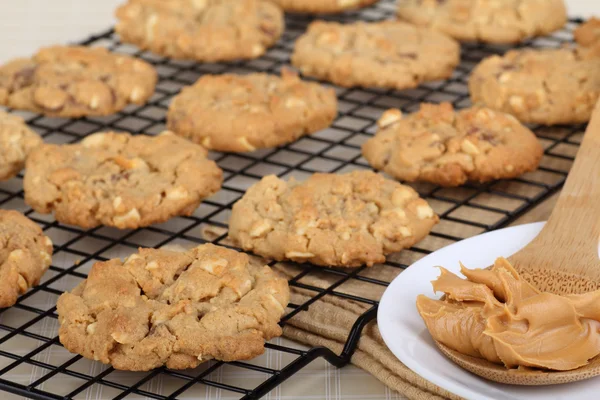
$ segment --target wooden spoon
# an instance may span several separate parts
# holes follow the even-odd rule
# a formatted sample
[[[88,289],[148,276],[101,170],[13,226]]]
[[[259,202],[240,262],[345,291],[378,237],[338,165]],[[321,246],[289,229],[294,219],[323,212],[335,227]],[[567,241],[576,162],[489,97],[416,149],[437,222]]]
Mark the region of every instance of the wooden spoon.
[[[509,258],[522,277],[540,290],[560,294],[583,293],[600,289],[600,265],[599,254],[600,226],[600,100],[596,106],[576,158],[557,203],[549,220],[537,237],[524,248]],[[464,355],[436,342],[441,351],[454,362],[466,369],[487,379],[503,383],[523,385],[542,385],[572,382],[589,378],[600,374],[600,356],[595,357],[588,365],[571,371],[510,370],[485,360]]]

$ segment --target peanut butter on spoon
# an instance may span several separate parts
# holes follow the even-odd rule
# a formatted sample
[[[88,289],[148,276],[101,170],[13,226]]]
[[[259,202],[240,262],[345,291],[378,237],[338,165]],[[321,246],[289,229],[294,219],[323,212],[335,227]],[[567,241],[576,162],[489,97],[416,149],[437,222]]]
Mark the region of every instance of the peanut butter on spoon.
[[[461,273],[468,278],[463,279],[441,267],[441,276],[433,284],[434,291],[446,293],[444,300],[434,300],[422,295],[417,298],[417,308],[429,331],[435,340],[458,352],[512,368],[521,366],[563,371],[575,369],[587,364],[589,360],[600,354],[600,290],[582,294],[560,295],[539,291],[522,279],[506,259],[498,258],[492,268],[470,270],[461,265]]]
[[[539,385],[560,384],[588,379],[600,375],[600,264],[598,253],[600,234],[600,100],[596,106],[567,179],[550,218],[536,237],[506,260],[500,258],[490,270],[463,270],[466,281],[445,272],[433,288],[447,293],[447,299],[436,301],[418,298],[418,307],[441,352],[461,367],[488,380],[515,385]],[[477,244],[485,249],[487,239],[483,238]]]

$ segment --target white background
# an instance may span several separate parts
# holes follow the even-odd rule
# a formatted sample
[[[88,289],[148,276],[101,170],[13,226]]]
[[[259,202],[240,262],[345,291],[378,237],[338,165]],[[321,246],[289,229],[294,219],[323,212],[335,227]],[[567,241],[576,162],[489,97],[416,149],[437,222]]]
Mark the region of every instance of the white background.
[[[125,0],[0,0],[0,63],[13,57],[31,55],[39,46],[72,42],[86,38],[89,34],[109,28],[114,22],[113,13],[118,4],[125,2]],[[600,16],[600,0],[566,0],[570,16],[586,16],[593,15]]]

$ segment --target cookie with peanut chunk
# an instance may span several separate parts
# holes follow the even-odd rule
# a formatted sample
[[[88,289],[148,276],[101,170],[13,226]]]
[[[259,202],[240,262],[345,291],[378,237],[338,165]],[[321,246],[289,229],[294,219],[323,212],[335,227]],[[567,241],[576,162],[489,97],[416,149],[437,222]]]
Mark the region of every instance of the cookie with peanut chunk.
[[[449,78],[460,61],[460,49],[458,43],[443,34],[397,21],[369,22],[359,22],[344,24],[334,22],[314,21],[308,28],[307,32],[296,41],[292,59],[293,65],[301,70],[303,75],[326,80],[343,87],[375,87],[395,89],[399,90],[416,87],[423,82]]]
[[[486,182],[491,180],[512,178],[536,169],[542,157],[543,149],[533,132],[521,124],[512,116],[481,107],[476,107],[455,111],[449,102],[438,105],[423,103],[419,111],[404,117],[398,109],[387,110],[378,121],[379,132],[364,144],[362,150],[363,155],[372,166],[404,181],[423,181],[446,186],[458,186],[468,181]]]
[[[249,259],[248,255],[208,243],[185,252],[149,249],[141,249],[123,261],[116,259],[95,263],[86,279],[69,293],[64,293],[57,301],[57,311],[60,324],[59,339],[67,350],[112,366],[119,370],[145,371],[163,366],[173,369],[194,368],[203,362],[213,359],[225,361],[246,360],[264,353],[264,342],[283,333],[278,323],[289,301],[289,288],[286,280],[277,276],[268,266]]]
[[[38,225],[17,211],[0,210],[0,308],[10,307],[15,304],[19,295],[24,293],[30,288],[38,284],[41,278],[51,264],[51,256],[53,252],[53,246],[51,240],[46,236]]]
[[[114,54],[103,48],[93,48],[78,46],[56,46],[42,49],[31,58],[14,60],[0,67],[0,104],[14,108],[28,110],[56,117],[75,117],[109,115],[121,110],[129,104],[144,104],[154,92],[158,74],[151,65],[141,60],[118,54]]]
[[[522,122],[549,125],[582,123],[588,121],[594,106],[600,94],[600,46],[593,46],[589,48],[582,47],[551,49],[526,49],[510,51],[503,56],[494,55],[483,60],[473,71],[469,80],[469,89],[473,104],[479,103],[493,109],[512,114]]]
[[[357,171],[346,174],[313,174],[306,182],[285,181],[275,176],[267,176],[251,187],[233,207],[229,223],[229,236],[244,249],[269,259],[305,262],[323,266],[354,267],[384,262],[387,254],[408,248],[424,238],[438,221],[438,217],[425,200],[421,199],[413,189],[369,171]]]
[[[269,0],[281,7],[284,11],[298,13],[323,14],[331,14],[340,13],[346,11],[355,10],[369,6],[380,0]]]
[[[567,21],[567,13],[564,0],[410,0],[399,0],[397,14],[399,19],[422,27],[426,27],[446,34],[458,40],[465,41],[479,41],[489,43],[510,44],[520,42],[527,38],[547,35],[563,27]]]
[[[301,81],[295,72],[283,68],[281,77],[262,73],[243,75],[228,74],[220,75],[204,75],[192,86],[185,88],[172,100],[167,117],[168,128],[174,132],[195,142],[209,149],[233,152],[247,152],[262,148],[275,147],[292,141],[330,126],[337,114],[337,100],[334,90],[315,83]]]
[[[598,45],[600,45],[600,18],[593,17],[578,27],[574,32],[574,38],[577,43],[582,46],[588,47]]]
[[[90,228],[100,225],[111,226],[122,229],[142,227],[165,221],[174,216],[189,215],[195,210],[202,200],[218,191],[222,182],[222,172],[213,161],[209,160],[205,149],[167,131],[156,137],[110,132],[90,135],[77,144],[58,145],[46,144],[35,149],[27,160],[24,184],[26,202],[37,212],[48,213],[54,211],[55,217],[59,222]]]
[[[0,110],[0,181],[9,179],[16,175],[24,166],[26,158],[31,151],[42,143],[42,139],[33,131],[27,126],[22,118],[16,115],[10,114]]]
[[[252,59],[262,56],[268,48],[275,44],[284,30],[283,11],[272,2],[260,0],[130,0],[116,11],[118,22],[115,29],[124,42],[131,43],[143,49],[172,58],[185,59],[193,59],[203,62],[229,61],[237,59]]]

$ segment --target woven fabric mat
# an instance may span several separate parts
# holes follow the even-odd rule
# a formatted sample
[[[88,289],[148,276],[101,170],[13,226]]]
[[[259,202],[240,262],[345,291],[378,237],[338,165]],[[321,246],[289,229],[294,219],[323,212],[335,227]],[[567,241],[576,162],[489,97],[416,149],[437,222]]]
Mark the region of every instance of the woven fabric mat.
[[[305,311],[299,313],[288,321],[284,328],[284,335],[289,338],[313,346],[325,346],[339,354],[356,319],[369,309],[368,305],[334,296],[326,295]],[[370,323],[364,329],[356,351],[352,358],[352,363],[370,373],[386,385],[399,392],[407,398],[418,400],[457,399],[458,397],[434,385],[410,370],[395,357],[386,346],[375,323]],[[338,292],[379,300],[385,288],[380,286],[365,284],[359,281],[348,281]],[[311,276],[303,280],[303,283],[325,289],[335,283],[329,275]],[[296,304],[303,304],[315,295],[300,288],[291,287],[291,301]],[[376,266],[370,270],[385,282],[392,279],[396,276],[388,269]],[[290,265],[278,264],[274,268],[291,278],[300,272]]]

